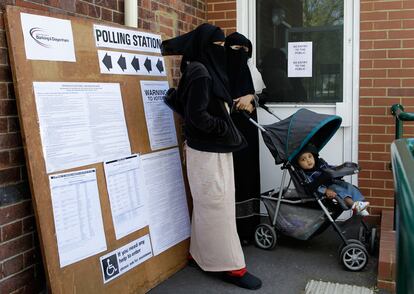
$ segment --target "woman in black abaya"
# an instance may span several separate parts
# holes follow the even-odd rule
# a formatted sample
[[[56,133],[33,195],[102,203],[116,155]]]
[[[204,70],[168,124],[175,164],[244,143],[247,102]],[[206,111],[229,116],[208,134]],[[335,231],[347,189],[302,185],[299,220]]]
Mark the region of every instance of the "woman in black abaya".
[[[190,249],[190,253],[195,262],[205,271],[222,272],[225,280],[244,288],[257,289],[261,287],[261,281],[246,270],[245,261],[237,231],[235,218],[234,177],[232,152],[243,149],[246,145],[245,140],[234,125],[229,113],[233,101],[229,92],[224,44],[224,32],[219,28],[209,24],[203,24],[187,34],[163,42],[161,48],[163,55],[183,55],[181,66],[182,76],[179,83],[175,104],[179,107],[184,119],[184,130],[186,141],[186,166],[188,179],[193,201],[193,208]]]
[[[259,158],[259,140],[257,127],[251,123],[239,112],[232,112],[232,118],[236,126],[244,136],[248,144],[248,147],[233,153],[235,181],[236,217],[238,234],[243,244],[248,244],[252,240],[256,226],[260,223],[260,181]],[[252,44],[246,37],[239,33],[235,32],[226,37],[225,43],[227,59],[227,69],[231,94],[236,103],[236,108],[244,111],[251,112],[250,116],[257,122],[257,113],[253,106],[255,91],[250,71],[247,63],[252,54]]]

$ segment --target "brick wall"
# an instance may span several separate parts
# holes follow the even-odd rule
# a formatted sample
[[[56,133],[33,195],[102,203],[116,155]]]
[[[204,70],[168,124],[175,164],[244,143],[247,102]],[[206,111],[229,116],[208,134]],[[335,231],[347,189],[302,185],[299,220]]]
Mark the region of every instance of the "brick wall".
[[[115,23],[124,24],[124,0],[86,1],[59,1],[37,0],[30,1],[14,0],[0,0],[0,293],[37,293],[45,287],[45,280],[35,223],[26,173],[24,154],[20,135],[17,110],[12,80],[11,70],[9,64],[5,29],[4,24],[4,5],[13,5],[77,16],[97,19]],[[206,21],[206,6],[205,1],[193,0],[138,0],[138,27],[162,34],[163,38],[169,38],[190,31],[198,25]],[[176,79],[179,74],[179,59],[174,58],[174,66],[171,70]]]
[[[371,203],[371,213],[378,215],[382,209],[393,207],[393,186],[392,173],[389,169],[390,157],[390,145],[394,138],[394,121],[390,111],[391,104],[400,103],[405,107],[405,111],[414,112],[414,1],[395,1],[361,0],[360,65],[360,102],[359,157],[363,170],[359,177],[359,185]],[[414,124],[406,123],[404,130],[405,134],[412,137],[414,133]]]
[[[236,31],[237,24],[236,19],[236,0],[207,0],[207,8],[208,12],[207,17],[208,22],[217,26],[221,27],[224,31],[226,35]]]

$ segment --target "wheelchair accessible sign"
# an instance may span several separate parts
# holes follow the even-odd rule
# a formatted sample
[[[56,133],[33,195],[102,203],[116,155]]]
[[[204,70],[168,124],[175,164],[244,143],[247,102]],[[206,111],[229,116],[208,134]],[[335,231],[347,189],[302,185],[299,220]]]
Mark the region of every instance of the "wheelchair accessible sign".
[[[100,256],[100,261],[104,284],[112,280],[130,270],[153,256],[153,254],[150,239],[148,234],[115,250],[101,257]]]

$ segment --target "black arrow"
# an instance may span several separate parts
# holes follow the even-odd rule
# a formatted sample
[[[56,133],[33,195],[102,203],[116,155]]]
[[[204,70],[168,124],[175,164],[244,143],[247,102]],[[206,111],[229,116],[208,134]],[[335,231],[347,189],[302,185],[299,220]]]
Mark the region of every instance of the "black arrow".
[[[139,59],[135,58],[137,57],[135,55],[131,63],[131,64],[136,71],[140,70]]]
[[[156,65],[156,66],[160,73],[162,73],[164,70],[163,63],[159,58]]]
[[[110,56],[106,53],[102,61],[108,70],[110,70],[112,67],[112,63],[111,56]]]
[[[145,61],[144,65],[148,72],[152,71],[152,67],[151,60],[147,57]]]
[[[118,60],[118,64],[123,71],[127,68],[126,65],[126,61],[125,57],[122,56],[122,53],[120,57]]]

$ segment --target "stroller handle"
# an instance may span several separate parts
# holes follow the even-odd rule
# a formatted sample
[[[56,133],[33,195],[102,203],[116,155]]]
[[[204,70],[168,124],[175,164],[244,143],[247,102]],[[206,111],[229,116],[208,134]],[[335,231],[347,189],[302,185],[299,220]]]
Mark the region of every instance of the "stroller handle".
[[[261,125],[251,118],[247,112],[245,111],[241,111],[240,113],[253,124],[263,132],[267,132],[266,131]]]

